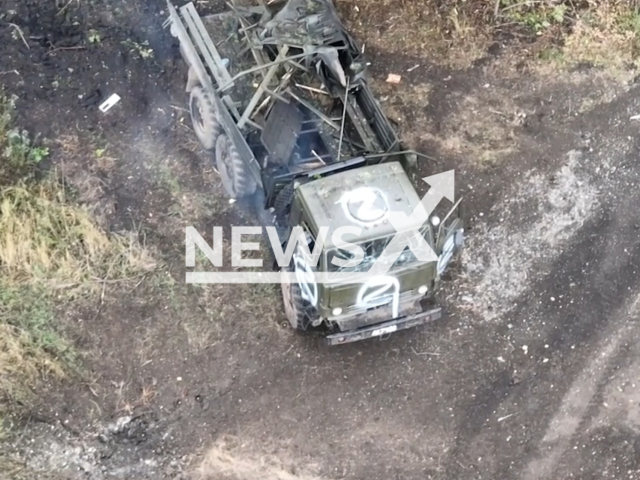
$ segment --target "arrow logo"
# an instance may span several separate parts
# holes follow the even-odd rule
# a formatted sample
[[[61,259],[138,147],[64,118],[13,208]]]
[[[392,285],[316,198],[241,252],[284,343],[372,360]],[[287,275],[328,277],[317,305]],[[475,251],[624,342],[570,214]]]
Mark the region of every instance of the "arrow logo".
[[[393,212],[388,218],[397,233],[368,272],[369,275],[385,275],[404,251],[408,247],[418,260],[422,262],[437,261],[438,257],[431,247],[424,238],[420,231],[421,228],[443,198],[454,201],[455,180],[454,171],[449,171],[422,178],[431,187],[423,197],[410,216],[403,212]]]

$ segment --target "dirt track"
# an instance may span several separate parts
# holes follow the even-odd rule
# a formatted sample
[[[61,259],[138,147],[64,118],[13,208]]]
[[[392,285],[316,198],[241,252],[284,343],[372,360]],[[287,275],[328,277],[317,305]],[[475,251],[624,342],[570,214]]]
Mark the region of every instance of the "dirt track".
[[[22,457],[33,473],[17,470],[25,478],[188,478],[188,470],[215,440],[234,434],[257,457],[276,458],[299,475],[336,479],[488,479],[640,478],[640,347],[638,266],[640,262],[637,155],[639,123],[628,119],[639,112],[638,87],[608,81],[594,69],[555,76],[509,70],[493,56],[468,70],[451,71],[429,64],[427,58],[391,57],[371,45],[372,76],[380,79],[418,64],[398,88],[376,84],[391,115],[402,116],[401,133],[441,161],[422,166],[424,174],[455,168],[460,193],[467,196],[470,221],[468,249],[445,285],[441,300],[449,310],[448,318],[427,327],[395,335],[387,340],[329,349],[316,338],[296,335],[281,326],[282,313],[277,289],[213,286],[202,289],[183,285],[183,226],[248,223],[251,214],[221,200],[221,187],[205,155],[196,146],[184,111],[183,66],[169,33],[161,31],[163,2],[72,2],[65,15],[56,16],[55,2],[4,2],[3,10],[17,10],[8,20],[22,27],[29,49],[3,24],[0,28],[2,82],[16,100],[22,123],[57,149],[52,159],[73,175],[85,171],[100,178],[98,202],[111,229],[142,225],[148,242],[165,264],[167,273],[126,293],[114,287],[100,307],[61,313],[61,318],[87,356],[88,377],[84,382],[48,385],[40,407],[23,425],[27,429],[5,449]],[[91,164],[93,146],[65,156],[56,141],[71,135],[85,145],[104,147],[115,160],[107,169]],[[124,98],[108,115],[98,112],[97,102],[115,91]],[[101,32],[101,42],[89,45],[84,39],[88,28]],[[155,55],[149,59],[139,55],[147,40]]]

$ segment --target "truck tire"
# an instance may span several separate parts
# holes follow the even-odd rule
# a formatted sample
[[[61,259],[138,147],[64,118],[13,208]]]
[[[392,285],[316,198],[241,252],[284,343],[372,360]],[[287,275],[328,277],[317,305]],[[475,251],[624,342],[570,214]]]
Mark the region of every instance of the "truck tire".
[[[250,172],[247,165],[240,156],[232,141],[224,132],[218,135],[215,146],[216,150],[216,164],[224,187],[228,194],[233,198],[238,199],[252,195],[255,191],[257,185]]]
[[[191,89],[190,96],[189,109],[194,130],[197,137],[204,148],[209,150],[214,148],[218,137],[222,131],[218,118],[216,105],[214,101],[206,91],[200,86],[196,86]]]
[[[262,256],[263,264],[263,270],[271,272],[277,271],[277,260],[273,251],[268,235],[263,233],[260,244]]]
[[[295,192],[293,182],[284,187],[277,195],[274,201],[274,212],[277,225],[281,227],[287,227],[287,219],[290,212],[290,206]]]
[[[310,322],[310,320],[306,312],[306,302],[302,297],[301,289],[298,283],[289,283],[282,280],[281,287],[285,314],[291,327],[297,330],[306,330]],[[292,270],[288,268],[281,270],[286,273],[290,273]]]

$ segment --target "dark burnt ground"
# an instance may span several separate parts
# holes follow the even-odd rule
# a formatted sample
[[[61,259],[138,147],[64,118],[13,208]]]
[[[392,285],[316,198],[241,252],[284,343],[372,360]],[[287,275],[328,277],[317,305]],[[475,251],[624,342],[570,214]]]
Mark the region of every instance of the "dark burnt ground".
[[[628,117],[640,111],[636,91],[606,80],[595,69],[554,78],[508,69],[493,55],[463,71],[436,66],[425,57],[390,55],[372,45],[369,50],[376,90],[405,138],[436,159],[420,166],[424,175],[455,167],[459,191],[466,195],[470,221],[468,256],[449,276],[440,298],[451,315],[432,325],[379,341],[328,349],[317,338],[293,334],[283,327],[277,287],[186,286],[183,282],[183,226],[194,225],[206,232],[212,225],[250,223],[251,214],[227,203],[207,157],[196,145],[185,114],[184,69],[171,36],[162,29],[164,2],[71,2],[35,1],[3,2],[7,16],[0,26],[2,84],[15,100],[21,123],[52,147],[54,165],[94,173],[95,149],[104,149],[114,161],[97,172],[111,206],[105,218],[110,229],[139,228],[164,265],[161,272],[130,288],[108,287],[103,305],[63,308],[59,320],[85,354],[85,375],[62,384],[43,385],[40,404],[19,420],[5,451],[19,453],[36,473],[20,471],[24,478],[176,478],[219,436],[231,434],[252,445],[257,455],[274,455],[329,478],[371,479],[546,478],[637,478],[640,420],[637,414],[638,357],[636,318],[638,243],[636,197],[637,126]],[[502,254],[501,270],[471,271],[478,258]],[[113,92],[123,98],[107,115],[98,111],[97,104]],[[63,138],[77,136],[85,150],[63,153]],[[390,71],[404,76],[398,88],[382,82]],[[7,21],[19,25],[30,47],[24,45]],[[496,279],[492,289],[483,287],[483,278]],[[100,42],[89,42],[92,29],[100,34]],[[566,153],[582,152],[572,164]],[[544,243],[549,232],[561,240]],[[525,270],[525,281],[513,273]],[[150,47],[153,57],[140,55]]]

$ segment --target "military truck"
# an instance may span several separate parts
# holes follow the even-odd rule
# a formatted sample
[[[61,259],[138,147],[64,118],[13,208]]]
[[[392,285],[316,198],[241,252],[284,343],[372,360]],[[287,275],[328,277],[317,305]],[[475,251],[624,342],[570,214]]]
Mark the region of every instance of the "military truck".
[[[360,233],[349,242],[361,249],[361,262],[349,264],[355,253],[330,239],[324,242],[316,265],[297,249],[290,264],[281,267],[283,273],[293,273],[296,281],[281,282],[285,315],[293,328],[323,330],[329,344],[342,344],[387,334],[441,318],[442,308],[428,305],[449,262],[462,245],[463,231],[460,200],[442,213],[430,206],[430,220],[414,224],[414,239],[424,240],[437,257],[421,261],[408,246],[382,275],[367,274],[397,233],[392,223],[400,211],[409,216],[422,201],[412,182],[419,154],[405,150],[368,86],[363,50],[342,25],[331,0],[274,0],[256,5],[232,3],[228,12],[200,17],[192,2],[177,9],[168,2],[170,33],[178,39],[180,52],[188,68],[186,86],[193,129],[202,146],[212,152],[225,190],[231,198],[258,197],[264,211],[270,212],[284,250],[294,229],[302,230],[307,248],[315,244],[323,228],[358,227]],[[318,282],[319,274],[346,274],[331,282]],[[348,275],[361,273],[356,282]]]

